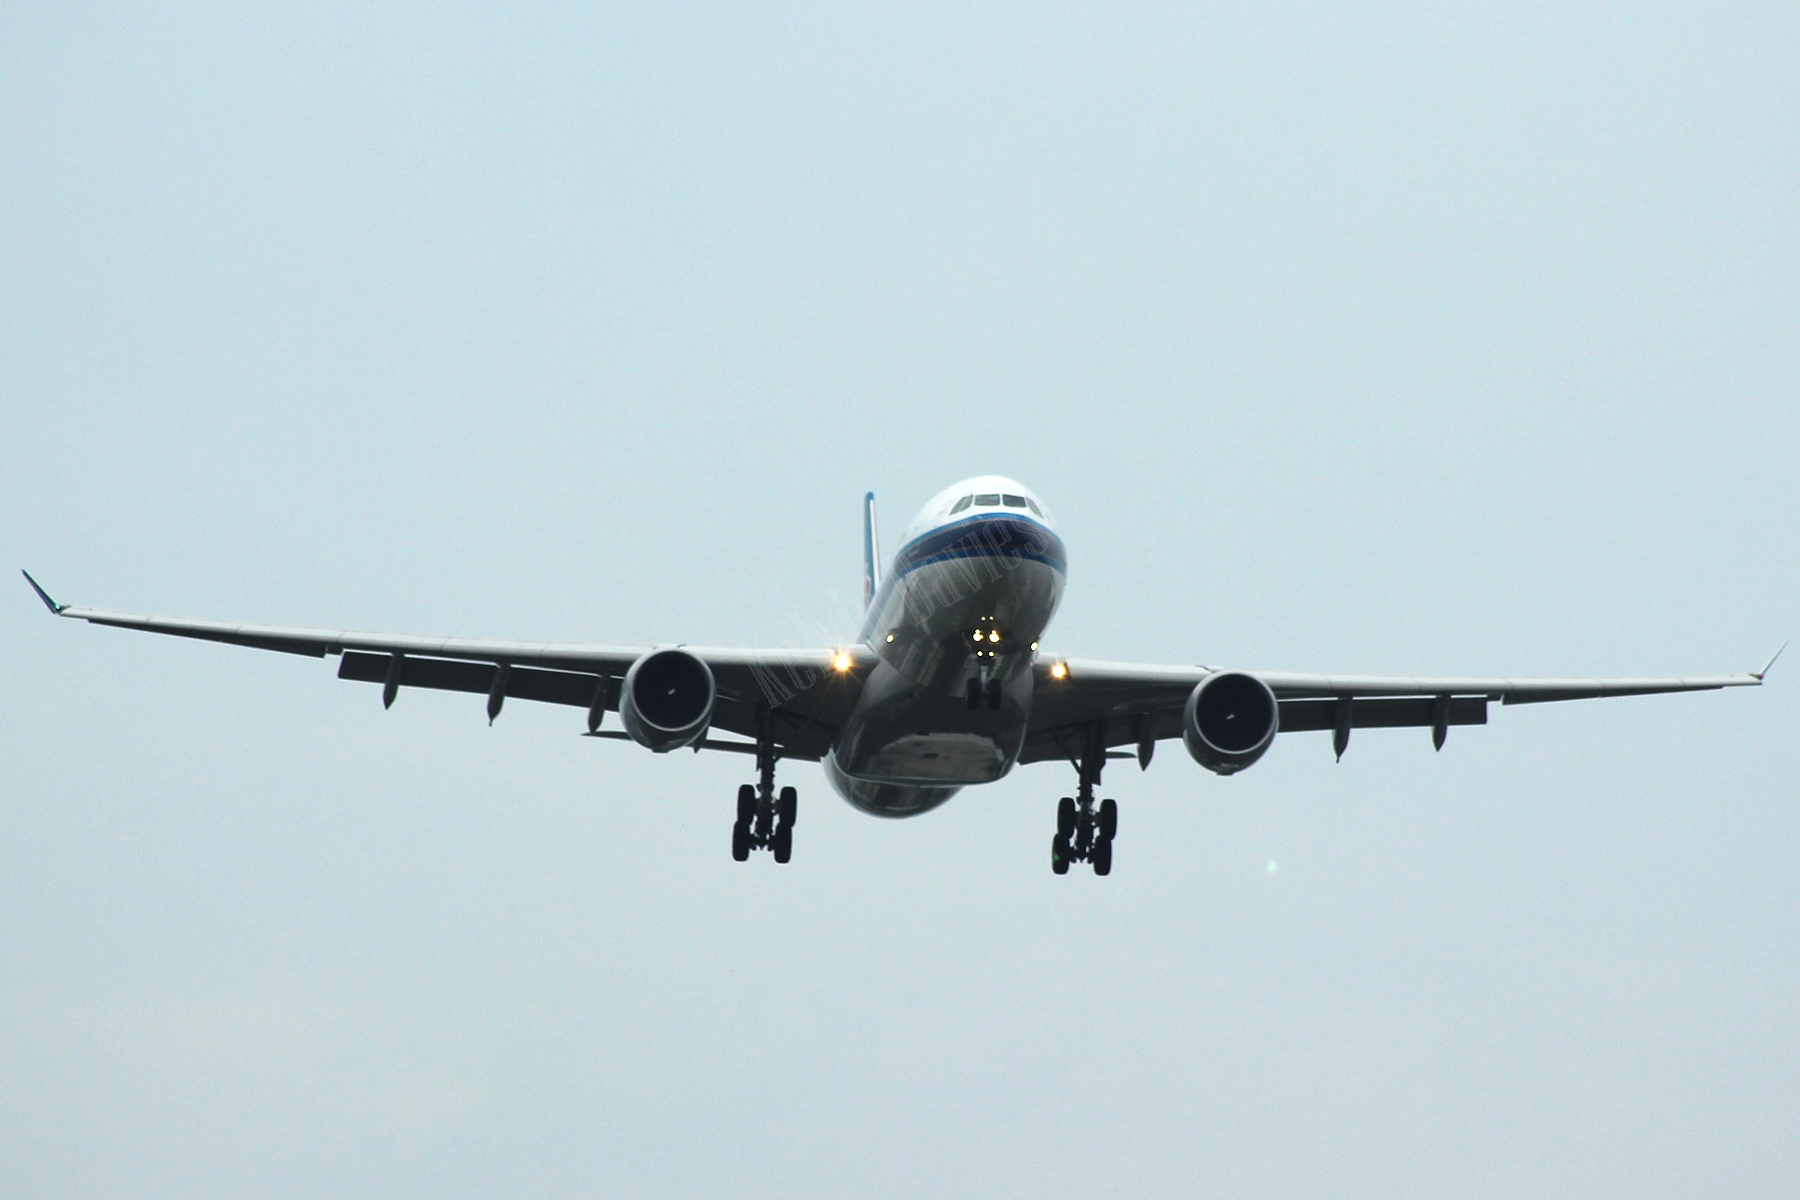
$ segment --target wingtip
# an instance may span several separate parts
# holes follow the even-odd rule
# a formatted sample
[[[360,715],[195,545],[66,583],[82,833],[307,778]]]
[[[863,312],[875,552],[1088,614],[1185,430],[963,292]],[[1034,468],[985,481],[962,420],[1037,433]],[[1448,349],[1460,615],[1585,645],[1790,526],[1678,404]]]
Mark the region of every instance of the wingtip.
[[[1762,670],[1757,672],[1753,672],[1752,676],[1760,682],[1763,681],[1768,672],[1770,671],[1787,647],[1789,643],[1784,642],[1783,646],[1776,652]]]
[[[21,573],[41,600],[52,614],[59,615],[69,606],[58,604],[48,594],[27,571],[22,570]]]

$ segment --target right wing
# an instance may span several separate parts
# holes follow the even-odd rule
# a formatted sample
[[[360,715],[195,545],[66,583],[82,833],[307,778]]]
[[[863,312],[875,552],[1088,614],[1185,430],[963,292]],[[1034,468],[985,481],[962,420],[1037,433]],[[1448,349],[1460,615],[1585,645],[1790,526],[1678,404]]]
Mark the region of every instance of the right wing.
[[[314,657],[341,656],[338,677],[399,688],[418,687],[492,695],[503,664],[506,676],[500,699],[519,698],[589,709],[591,729],[604,711],[617,710],[623,675],[639,657],[658,647],[571,643],[496,641],[407,636],[260,625],[128,613],[58,604],[26,573],[27,580],[53,614],[90,623]],[[823,756],[860,692],[860,682],[875,662],[867,649],[767,650],[681,647],[708,663],[719,692],[712,726],[748,738],[756,738],[760,712],[773,718],[772,736],[784,757],[816,760]],[[750,749],[739,743],[709,739],[700,748]],[[841,654],[849,655],[851,665],[840,671],[833,661]],[[626,736],[605,730],[600,736]]]
[[[1765,671],[1734,675],[1606,678],[1544,678],[1361,676],[1245,671],[1266,683],[1278,700],[1280,732],[1334,730],[1346,741],[1350,728],[1485,725],[1490,701],[1507,705],[1760,686]],[[1136,745],[1147,762],[1147,746],[1157,740],[1181,737],[1185,700],[1199,682],[1220,668],[1147,665],[1047,658],[1036,665],[1033,718],[1020,762],[1077,757],[1084,727],[1103,722],[1103,740],[1106,747]]]

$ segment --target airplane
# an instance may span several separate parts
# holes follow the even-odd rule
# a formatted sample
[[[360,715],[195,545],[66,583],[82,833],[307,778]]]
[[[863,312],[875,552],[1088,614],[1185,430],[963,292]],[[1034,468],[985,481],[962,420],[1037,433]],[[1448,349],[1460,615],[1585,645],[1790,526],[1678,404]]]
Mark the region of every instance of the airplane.
[[[1108,761],[1133,758],[1147,770],[1157,742],[1178,738],[1197,765],[1224,777],[1256,764],[1280,732],[1329,731],[1340,760],[1355,728],[1429,727],[1440,751],[1452,726],[1485,725],[1490,706],[1762,685],[1767,670],[1738,675],[1631,678],[1479,678],[1303,674],[1213,666],[1163,666],[1084,660],[1039,649],[1061,597],[1068,568],[1067,551],[1040,496],[1011,478],[980,475],[940,491],[914,517],[885,572],[880,567],[874,493],[863,498],[865,623],[852,645],[797,650],[485,641],[315,630],[130,614],[58,604],[27,572],[25,578],[52,614],[93,623],[317,657],[339,656],[339,678],[381,684],[384,708],[406,687],[485,694],[490,726],[509,697],[585,708],[587,737],[631,741],[654,752],[717,750],[754,756],[757,782],[739,787],[730,843],[735,861],[767,849],[779,864],[791,860],[797,789],[774,786],[781,760],[818,762],[835,791],[863,813],[894,818],[917,816],[943,805],[963,787],[994,782],[1022,763],[1065,762],[1075,771],[1075,795],[1059,799],[1050,862],[1057,875],[1084,861],[1098,876],[1110,874],[1119,816],[1115,798],[1095,798]],[[602,727],[616,711],[621,729]]]

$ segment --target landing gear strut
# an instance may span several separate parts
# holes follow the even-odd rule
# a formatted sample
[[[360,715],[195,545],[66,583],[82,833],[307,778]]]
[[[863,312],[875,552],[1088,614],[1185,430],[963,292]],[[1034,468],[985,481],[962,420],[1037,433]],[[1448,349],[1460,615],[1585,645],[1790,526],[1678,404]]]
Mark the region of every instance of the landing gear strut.
[[[984,702],[991,711],[998,711],[1001,707],[1003,696],[1003,690],[1000,678],[995,676],[987,679],[985,683],[979,678],[970,677],[965,686],[966,705],[969,711],[977,711]]]
[[[738,862],[746,861],[752,849],[770,849],[776,862],[785,864],[791,859],[792,833],[797,813],[797,793],[794,787],[782,787],[777,795],[774,784],[775,766],[779,756],[769,735],[770,719],[765,711],[759,718],[759,733],[756,752],[759,783],[739,786],[737,801],[737,814],[732,833],[732,856]]]
[[[1082,749],[1077,765],[1079,783],[1076,797],[1063,797],[1058,803],[1057,830],[1052,843],[1052,870],[1059,875],[1066,874],[1073,862],[1090,862],[1096,875],[1109,875],[1112,863],[1112,843],[1117,830],[1117,804],[1112,798],[1102,799],[1096,807],[1094,795],[1106,758],[1103,725],[1091,725],[1084,731]]]

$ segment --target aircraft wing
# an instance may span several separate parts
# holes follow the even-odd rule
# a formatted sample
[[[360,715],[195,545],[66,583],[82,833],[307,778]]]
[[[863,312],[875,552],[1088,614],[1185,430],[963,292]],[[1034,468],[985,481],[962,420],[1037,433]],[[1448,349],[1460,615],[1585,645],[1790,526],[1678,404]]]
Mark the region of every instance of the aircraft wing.
[[[1760,672],[1732,675],[1605,678],[1519,678],[1327,675],[1255,670],[1243,672],[1261,679],[1278,698],[1280,732],[1333,730],[1341,749],[1351,729],[1375,727],[1439,727],[1486,724],[1489,703],[1506,705],[1759,686],[1767,667]],[[1033,717],[1020,762],[1077,757],[1084,727],[1103,720],[1105,746],[1137,746],[1139,759],[1146,764],[1154,741],[1181,736],[1184,704],[1197,683],[1219,668],[1142,665],[1068,659],[1042,659],[1037,667]]]
[[[492,713],[509,697],[589,709],[589,730],[595,732],[605,711],[617,711],[623,675],[640,656],[659,647],[595,644],[474,640],[297,628],[136,614],[58,604],[27,574],[34,590],[55,615],[96,624],[314,657],[339,656],[339,678],[382,684],[395,690],[418,687],[487,695]],[[817,760],[823,756],[853,704],[875,656],[865,648],[771,650],[681,647],[708,663],[719,692],[712,727],[754,739],[759,708],[771,711],[775,741],[785,758]],[[751,744],[708,738],[698,748],[753,751]],[[596,736],[625,738],[624,732],[599,729]],[[834,659],[848,654],[849,668],[839,670]]]

